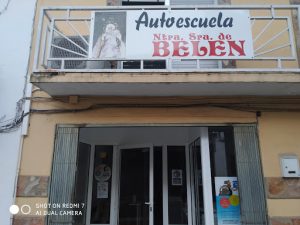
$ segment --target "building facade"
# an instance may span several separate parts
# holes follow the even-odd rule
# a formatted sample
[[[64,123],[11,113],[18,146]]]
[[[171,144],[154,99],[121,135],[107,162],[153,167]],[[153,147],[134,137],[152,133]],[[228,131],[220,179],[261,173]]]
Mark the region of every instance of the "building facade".
[[[298,60],[300,35],[299,30],[299,2],[286,0],[266,1],[257,0],[205,1],[107,1],[57,1],[39,0],[36,12],[30,65],[32,92],[28,135],[24,137],[18,182],[16,203],[21,211],[14,216],[13,224],[88,225],[110,224],[114,225],[205,224],[288,224],[295,225],[300,223],[299,133],[300,123],[300,73]],[[155,49],[150,55],[146,55],[150,44]],[[235,37],[246,37],[236,42]]]
[[[30,52],[32,30],[35,10],[35,0],[21,1],[15,1],[1,1],[0,6],[0,25],[1,29],[0,46],[1,51],[0,54],[0,119],[0,151],[3,156],[0,160],[0,193],[1,198],[0,211],[0,224],[7,225],[12,224],[12,216],[9,211],[9,207],[15,202],[15,193],[17,178],[19,161],[21,156],[21,144],[22,136],[26,133],[27,121],[25,105],[29,111],[29,100],[25,99],[31,95],[26,93],[27,88],[26,84],[29,80],[28,64]]]

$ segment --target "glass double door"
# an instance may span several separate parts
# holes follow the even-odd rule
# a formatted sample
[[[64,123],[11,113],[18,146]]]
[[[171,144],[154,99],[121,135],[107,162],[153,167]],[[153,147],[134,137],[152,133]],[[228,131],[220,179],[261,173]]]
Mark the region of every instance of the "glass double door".
[[[190,163],[187,163],[190,157],[191,152],[187,146],[167,146],[155,147],[151,146],[131,147],[119,147],[119,155],[119,196],[117,200],[119,206],[115,215],[118,215],[117,225],[147,225],[178,224],[192,224],[193,219],[192,214],[191,188],[191,172]],[[197,209],[200,211],[199,206]],[[203,208],[200,210],[203,212]]]

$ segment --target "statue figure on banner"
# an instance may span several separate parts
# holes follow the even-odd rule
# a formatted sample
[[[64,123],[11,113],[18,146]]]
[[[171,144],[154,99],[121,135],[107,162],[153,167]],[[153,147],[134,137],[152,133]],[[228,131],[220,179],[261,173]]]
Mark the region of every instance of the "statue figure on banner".
[[[103,32],[99,36],[97,40],[93,49],[93,58],[106,59],[116,59],[125,57],[125,45],[122,39],[122,37],[121,33],[116,24],[109,22],[105,27]]]

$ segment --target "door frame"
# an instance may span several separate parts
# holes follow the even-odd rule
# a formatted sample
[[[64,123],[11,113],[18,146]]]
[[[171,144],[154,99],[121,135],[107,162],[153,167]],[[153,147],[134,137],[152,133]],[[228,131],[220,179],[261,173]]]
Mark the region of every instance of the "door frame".
[[[116,168],[115,179],[116,179],[115,184],[116,193],[112,193],[112,198],[114,198],[114,203],[115,207],[112,212],[110,213],[114,215],[114,221],[113,225],[119,225],[118,221],[119,219],[119,206],[120,192],[121,164],[121,159],[122,149],[126,149],[149,148],[149,205],[149,225],[154,225],[154,171],[153,156],[154,158],[153,144],[139,144],[137,145],[120,145],[116,146],[116,150],[117,154],[114,161],[116,161],[115,168]]]
[[[110,144],[91,144],[90,158],[89,173],[88,191],[87,204],[86,225],[115,225],[117,221],[115,219],[115,215],[114,217],[113,211],[115,207],[115,203],[116,183],[116,164],[117,156],[116,145]],[[95,150],[96,146],[100,146],[103,145],[108,145],[113,146],[113,156],[111,182],[111,197],[110,202],[111,200],[110,209],[110,223],[108,224],[90,223],[91,217],[92,197],[93,187],[94,167]]]
[[[201,161],[202,173],[203,195],[205,225],[206,224],[214,225],[214,207],[213,209],[212,187],[211,170],[210,157],[209,140],[208,127],[200,127],[200,147]]]
[[[191,185],[187,187],[190,198],[190,204],[189,202],[190,209],[189,213],[191,213],[189,224],[197,225],[195,209],[192,213],[193,205],[197,200],[195,199],[196,197],[192,191],[195,191],[195,184],[191,181],[195,179],[192,175],[194,176],[198,174],[194,172],[196,171],[191,172],[191,158],[190,152],[189,145],[198,139],[200,143],[200,151],[201,163],[202,189],[202,193],[197,193],[200,195],[202,194],[203,196],[204,224],[215,225],[214,211],[213,202],[213,197],[212,195],[213,191],[212,186],[211,167],[211,163],[209,143],[209,138],[208,127],[199,127],[199,136],[192,140],[187,145],[187,156],[189,164],[187,168],[189,172],[188,175],[190,180],[189,184]],[[194,197],[194,199],[191,198]]]
[[[213,198],[212,194],[213,192],[212,188],[210,156],[209,141],[208,131],[208,127],[199,127],[199,131],[200,146],[201,164],[202,174],[203,196],[204,214],[205,224],[213,225],[215,224],[214,217]],[[168,174],[167,149],[168,143],[163,146],[163,180],[163,225],[169,225],[168,202]],[[186,164],[186,170],[187,192],[188,220],[188,225],[197,225],[192,223],[195,222],[194,216],[192,212],[192,192],[191,194],[192,189],[191,185],[193,185],[191,181],[191,175],[189,146],[190,142],[181,146],[185,146]]]
[[[174,146],[174,144],[164,144],[162,147],[162,163],[163,163],[162,167],[163,187],[162,186],[163,192],[163,225],[170,225],[169,222],[169,216],[168,197],[169,199],[168,190],[169,185],[168,182],[168,156],[167,147],[170,146]],[[191,196],[191,182],[190,165],[190,161],[188,144],[183,143],[183,144],[177,146],[181,146],[185,148],[185,156],[186,170],[186,174],[187,204],[187,210],[188,214],[187,217],[188,221],[188,225],[192,225],[192,214],[191,209],[192,211]]]
[[[118,225],[119,211],[120,178],[121,158],[121,149],[140,148],[150,147],[149,168],[149,199],[152,209],[149,213],[149,225],[154,225],[154,179],[153,148],[153,144],[148,144],[133,145],[102,144],[97,144],[98,145],[109,145],[113,146],[112,182],[111,195],[110,220],[110,224],[90,224],[92,191],[93,169],[95,149],[96,144],[92,144],[90,159],[90,168],[87,207],[86,225]],[[204,206],[205,224],[214,225],[214,218],[211,176],[211,171],[209,147],[208,126],[198,125],[199,130],[200,146],[200,150],[202,169],[203,196]],[[162,186],[163,194],[163,225],[169,225],[168,214],[168,187],[167,154],[167,146],[171,143],[162,145],[162,159],[163,163],[162,168],[163,188]],[[188,225],[192,225],[193,220],[191,195],[191,174],[189,162],[190,162],[188,143],[182,143],[182,146],[185,146],[186,160],[187,191],[188,215]]]

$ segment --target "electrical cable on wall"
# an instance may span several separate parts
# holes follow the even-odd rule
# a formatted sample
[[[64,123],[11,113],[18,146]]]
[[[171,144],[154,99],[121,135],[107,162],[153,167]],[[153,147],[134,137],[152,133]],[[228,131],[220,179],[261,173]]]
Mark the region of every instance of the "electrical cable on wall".
[[[5,125],[0,125],[0,133],[6,133],[14,131],[21,125],[24,118],[30,114],[53,114],[72,113],[76,113],[94,110],[100,109],[115,108],[178,108],[201,107],[214,107],[253,113],[257,114],[258,111],[271,112],[276,112],[287,111],[287,109],[276,108],[277,104],[269,104],[269,106],[265,107],[263,105],[259,106],[252,106],[248,104],[232,104],[210,103],[206,103],[184,104],[93,104],[83,108],[65,109],[31,109],[30,112],[24,113],[18,105],[22,105],[22,101],[29,99],[35,101],[51,101],[56,100],[55,98],[43,97],[34,97],[30,98],[26,97],[18,101],[17,108],[16,118],[0,122],[0,124],[5,122]],[[291,112],[299,112],[300,108],[289,108],[288,111]]]
[[[18,129],[22,123],[23,120],[25,116],[26,116],[30,113],[25,113],[27,114],[23,114],[18,118],[17,118],[10,120],[10,122],[4,125],[1,125],[0,128],[0,133],[7,133],[12,132]]]
[[[0,125],[0,133],[6,133],[15,131],[22,123],[23,119],[25,116],[23,110],[24,97],[17,102],[16,109],[16,113],[14,118],[5,120],[6,121],[0,121],[0,124],[3,124],[4,122],[4,125]],[[2,117],[5,118],[5,117],[6,116]]]

